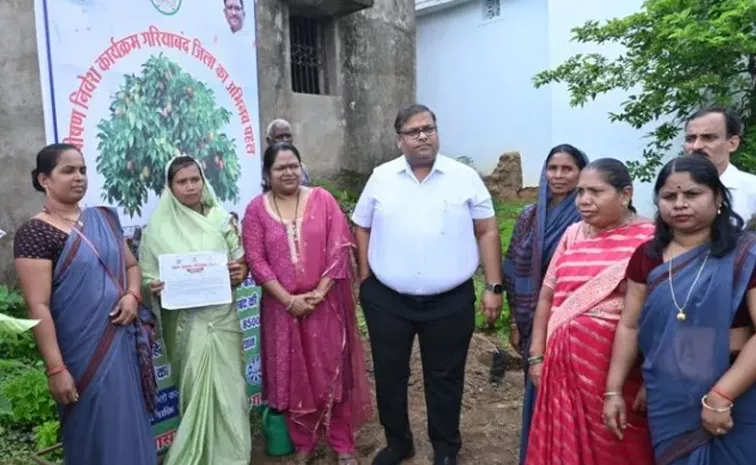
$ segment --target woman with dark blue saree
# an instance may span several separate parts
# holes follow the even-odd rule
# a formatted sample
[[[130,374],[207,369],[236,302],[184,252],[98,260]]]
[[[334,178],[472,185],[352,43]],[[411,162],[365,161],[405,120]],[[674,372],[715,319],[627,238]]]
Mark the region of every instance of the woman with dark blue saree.
[[[155,383],[151,360],[152,315],[140,304],[141,273],[136,260],[126,245],[117,215],[113,210],[102,208],[80,209],[79,204],[86,192],[87,178],[84,158],[76,147],[65,144],[53,144],[39,152],[32,179],[35,189],[46,194],[46,204],[42,211],[22,225],[16,232],[14,250],[16,268],[31,318],[41,321],[33,330],[47,371],[49,389],[59,408],[65,465],[155,465],[157,459],[149,413],[154,409]]]
[[[540,180],[537,202],[525,207],[515,225],[508,250],[503,263],[503,284],[510,310],[511,343],[514,348],[524,354],[528,353],[534,313],[542,281],[556,247],[566,228],[581,219],[575,203],[575,190],[582,170],[588,163],[587,155],[570,144],[562,144],[551,149],[543,165]],[[529,367],[526,360],[524,364],[525,388],[520,454],[520,464],[525,462],[530,422],[534,410],[536,389],[527,377]]]
[[[741,231],[743,220],[733,212],[729,193],[720,181],[716,167],[706,157],[692,155],[673,159],[661,171],[654,188],[658,208],[655,237],[637,249],[628,266],[628,286],[624,311],[615,336],[612,360],[605,393],[604,418],[606,424],[621,440],[628,427],[622,394],[626,377],[637,359],[638,348],[643,355],[642,371],[647,391],[647,411],[657,465],[752,465],[756,457],[756,341],[753,330],[756,313],[756,236]]]

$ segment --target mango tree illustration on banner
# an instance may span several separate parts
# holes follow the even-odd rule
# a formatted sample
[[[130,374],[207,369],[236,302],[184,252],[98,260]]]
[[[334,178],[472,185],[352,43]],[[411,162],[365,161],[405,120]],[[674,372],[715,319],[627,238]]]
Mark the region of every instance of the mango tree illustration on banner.
[[[149,58],[142,66],[141,76],[126,75],[110,106],[110,116],[98,124],[98,143],[97,171],[104,176],[102,198],[111,204],[121,206],[130,217],[141,216],[141,210],[148,198],[149,190],[159,196],[164,186],[164,168],[174,156],[185,154],[196,158],[203,167],[207,179],[221,200],[234,202],[240,199],[237,184],[240,174],[240,167],[236,152],[235,141],[220,130],[230,121],[231,112],[216,105],[214,92],[205,84],[195,79],[178,65],[161,54]]]

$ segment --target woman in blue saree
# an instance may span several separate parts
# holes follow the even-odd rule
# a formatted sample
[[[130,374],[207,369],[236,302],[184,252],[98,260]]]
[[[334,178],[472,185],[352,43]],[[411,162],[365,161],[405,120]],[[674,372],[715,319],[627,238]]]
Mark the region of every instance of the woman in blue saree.
[[[552,148],[543,164],[536,203],[526,206],[517,220],[503,264],[503,284],[510,310],[511,343],[514,348],[524,354],[528,353],[534,313],[542,281],[557,245],[567,227],[581,219],[575,203],[575,191],[581,171],[588,163],[587,155],[570,144],[562,144]],[[525,387],[520,454],[520,464],[525,462],[530,422],[534,410],[536,389],[528,378],[528,363],[524,361]]]
[[[113,210],[102,208],[80,209],[79,204],[86,191],[87,179],[84,158],[76,147],[65,144],[54,144],[43,149],[37,156],[37,168],[31,173],[35,190],[45,192],[47,201],[43,211],[22,225],[16,232],[14,247],[15,265],[31,318],[41,320],[33,330],[47,371],[49,389],[59,408],[65,465],[155,465],[157,459],[149,412],[154,409],[155,383],[151,360],[151,315],[140,306],[141,275],[136,260],[126,245],[117,215]]]
[[[692,155],[671,160],[661,171],[654,188],[658,209],[655,238],[637,249],[628,266],[628,287],[625,307],[615,338],[611,365],[605,393],[604,418],[607,426],[621,439],[628,427],[622,394],[625,378],[635,362],[639,348],[643,356],[642,371],[647,391],[647,411],[657,465],[752,465],[756,456],[756,343],[753,330],[756,319],[756,236],[741,231],[743,220],[732,211],[729,193],[720,181],[715,166],[704,156]]]

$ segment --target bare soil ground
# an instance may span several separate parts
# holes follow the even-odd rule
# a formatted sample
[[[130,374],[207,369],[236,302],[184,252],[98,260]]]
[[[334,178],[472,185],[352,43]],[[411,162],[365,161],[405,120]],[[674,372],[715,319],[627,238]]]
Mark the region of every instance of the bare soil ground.
[[[511,357],[504,380],[498,384],[489,383],[489,372],[495,347],[493,343],[494,338],[477,333],[472,340],[466,369],[465,390],[461,420],[461,430],[463,445],[458,462],[463,465],[483,464],[488,465],[516,465],[519,452],[519,442],[523,381],[519,358]],[[416,344],[412,355],[409,397],[410,417],[417,455],[412,460],[404,461],[404,465],[432,464],[432,450],[427,437],[426,416],[420,355]],[[376,452],[384,446],[384,435],[376,414],[360,431],[357,438],[357,457],[360,465],[369,465]],[[292,458],[273,458],[265,456],[263,440],[259,437],[255,442],[251,464],[284,464],[293,463]],[[322,443],[312,464],[317,465],[335,464],[335,459]],[[366,340],[364,344],[371,387],[374,383],[369,345]]]

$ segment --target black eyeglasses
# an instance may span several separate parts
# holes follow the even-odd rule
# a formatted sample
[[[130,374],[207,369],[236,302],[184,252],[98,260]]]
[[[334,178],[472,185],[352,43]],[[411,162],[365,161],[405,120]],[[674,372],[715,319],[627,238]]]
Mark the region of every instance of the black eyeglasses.
[[[425,127],[416,128],[405,131],[399,131],[399,134],[406,137],[414,139],[418,139],[422,133],[427,136],[431,136],[437,133],[438,126],[423,126]]]

